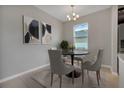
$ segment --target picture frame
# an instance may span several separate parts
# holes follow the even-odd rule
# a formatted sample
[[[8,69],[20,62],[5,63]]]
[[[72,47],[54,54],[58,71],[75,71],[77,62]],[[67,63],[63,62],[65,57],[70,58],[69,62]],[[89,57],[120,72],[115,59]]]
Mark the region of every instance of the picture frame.
[[[41,24],[40,22],[41,26],[42,38],[42,44],[51,44],[52,40],[52,30],[51,25],[41,22]]]
[[[26,44],[41,44],[41,33],[40,24],[39,20],[36,19],[31,17],[25,16],[23,16],[23,43]]]

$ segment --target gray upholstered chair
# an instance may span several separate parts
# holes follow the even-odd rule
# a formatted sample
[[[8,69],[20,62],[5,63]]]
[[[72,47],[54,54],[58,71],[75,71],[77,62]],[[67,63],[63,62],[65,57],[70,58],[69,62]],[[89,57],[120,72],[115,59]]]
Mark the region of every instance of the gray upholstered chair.
[[[78,63],[77,61],[78,65],[83,62],[83,63],[88,61],[92,62],[92,63],[96,61],[97,56],[98,52],[98,49],[95,49],[91,51],[87,51],[90,52],[86,55],[81,56],[83,55],[80,56],[76,56],[75,55],[74,60],[78,61]]]
[[[103,55],[103,49],[99,49],[96,60],[97,61],[93,62],[88,61],[84,63],[82,62],[81,66],[82,70],[82,84],[84,80],[84,71],[83,73],[84,69],[85,69],[89,71],[96,71],[97,80],[98,86],[99,84],[100,76],[100,72],[101,66]]]
[[[51,74],[51,85],[52,87],[53,78],[53,74],[55,74],[59,75],[60,81],[60,86],[61,88],[62,79],[62,75],[65,75],[71,72],[75,72],[74,71],[74,67],[72,65],[68,65],[64,64],[63,60],[62,59],[62,54],[61,50],[48,50],[50,62]],[[74,85],[74,73],[73,73],[72,78],[72,82]]]

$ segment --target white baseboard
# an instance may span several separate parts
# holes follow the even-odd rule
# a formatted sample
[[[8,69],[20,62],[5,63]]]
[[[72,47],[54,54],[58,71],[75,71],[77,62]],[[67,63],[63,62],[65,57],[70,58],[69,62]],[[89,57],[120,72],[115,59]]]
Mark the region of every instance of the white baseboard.
[[[107,65],[102,65],[101,67],[107,68],[111,70],[111,66]]]
[[[110,69],[111,73],[114,75],[118,76],[119,75],[115,72],[113,72],[112,67],[108,65],[103,65],[101,66],[109,69]]]
[[[0,82],[1,83],[5,82],[6,81],[11,80],[20,76],[27,74],[31,72],[36,71],[45,67],[49,66],[49,64],[45,64],[45,65],[40,66],[36,68],[31,69],[20,73],[10,76],[6,78],[1,79]]]
[[[117,73],[112,71],[112,73],[113,75],[118,76],[118,74]]]
[[[113,71],[111,68],[111,70],[112,74],[118,76],[118,73]]]

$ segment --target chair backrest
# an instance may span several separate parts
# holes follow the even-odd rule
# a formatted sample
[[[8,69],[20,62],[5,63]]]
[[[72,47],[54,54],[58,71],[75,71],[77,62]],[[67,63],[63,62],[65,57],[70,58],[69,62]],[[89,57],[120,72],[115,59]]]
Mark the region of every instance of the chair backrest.
[[[60,50],[48,50],[49,55],[50,63],[51,72],[57,74],[61,74],[65,65],[63,61],[62,63],[62,57],[61,59],[62,53],[62,51]]]
[[[103,49],[99,49],[98,52],[96,61],[93,65],[92,67],[97,70],[99,70],[101,67],[103,56]]]

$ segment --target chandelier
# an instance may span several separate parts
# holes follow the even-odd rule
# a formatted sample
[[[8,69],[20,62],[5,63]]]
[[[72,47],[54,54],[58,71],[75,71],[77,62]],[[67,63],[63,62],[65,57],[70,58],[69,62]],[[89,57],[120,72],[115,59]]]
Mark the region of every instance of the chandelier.
[[[71,5],[72,10],[72,14],[68,14],[67,16],[67,20],[70,21],[72,20],[75,21],[78,19],[79,19],[79,15],[74,12],[74,10],[75,6],[73,5]]]

